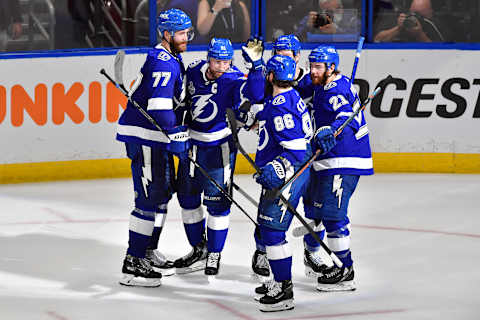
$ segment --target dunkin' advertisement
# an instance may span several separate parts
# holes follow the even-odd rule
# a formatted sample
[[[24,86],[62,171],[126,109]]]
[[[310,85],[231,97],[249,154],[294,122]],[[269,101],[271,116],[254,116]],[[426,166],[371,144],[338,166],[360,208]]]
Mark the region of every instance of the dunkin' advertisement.
[[[125,157],[123,145],[115,140],[116,122],[126,104],[126,99],[118,89],[98,72],[103,67],[113,77],[113,55],[97,56],[88,55],[72,57],[0,59],[0,136],[0,148],[5,151],[0,154],[0,164],[79,160],[116,159]],[[363,100],[379,84],[384,90],[365,110],[373,152],[378,153],[480,153],[479,125],[480,121],[480,76],[474,73],[478,53],[474,51],[436,50],[372,50],[363,50],[355,80],[356,87]],[[124,76],[127,86],[135,79],[144,59],[145,54],[127,54],[123,68]],[[340,70],[350,77],[355,51],[351,50],[340,50]],[[251,153],[255,152],[257,140],[255,133],[240,134],[245,149]],[[185,64],[205,58],[206,53],[196,51],[183,54]],[[240,69],[246,71],[240,52],[236,50],[234,62]],[[303,50],[300,65],[307,66],[308,50]],[[265,52],[265,61],[271,56],[271,52]],[[392,79],[385,81],[387,75],[392,75]]]

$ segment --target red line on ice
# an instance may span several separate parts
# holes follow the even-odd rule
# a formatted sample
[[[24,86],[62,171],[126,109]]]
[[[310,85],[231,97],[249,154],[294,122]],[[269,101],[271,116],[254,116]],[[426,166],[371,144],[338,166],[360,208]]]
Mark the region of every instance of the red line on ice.
[[[247,320],[255,320],[255,318],[253,318],[238,311],[228,306],[217,301],[210,299],[205,300],[209,303],[214,305],[221,309],[225,310],[242,319]]]

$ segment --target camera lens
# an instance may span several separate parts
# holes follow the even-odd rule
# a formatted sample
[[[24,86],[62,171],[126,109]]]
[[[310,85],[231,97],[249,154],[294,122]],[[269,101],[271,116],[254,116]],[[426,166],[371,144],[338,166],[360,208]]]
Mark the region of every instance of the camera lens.
[[[414,15],[410,15],[406,17],[403,23],[403,25],[406,29],[410,29],[415,27],[417,23],[417,19]]]

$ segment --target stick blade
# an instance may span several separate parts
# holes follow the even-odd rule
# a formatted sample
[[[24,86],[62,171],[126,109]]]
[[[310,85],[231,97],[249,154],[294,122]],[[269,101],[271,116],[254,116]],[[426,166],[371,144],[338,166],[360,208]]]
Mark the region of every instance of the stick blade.
[[[119,84],[123,84],[123,67],[125,56],[125,52],[122,48],[120,51],[119,49],[115,57],[114,64],[114,71],[115,81]]]

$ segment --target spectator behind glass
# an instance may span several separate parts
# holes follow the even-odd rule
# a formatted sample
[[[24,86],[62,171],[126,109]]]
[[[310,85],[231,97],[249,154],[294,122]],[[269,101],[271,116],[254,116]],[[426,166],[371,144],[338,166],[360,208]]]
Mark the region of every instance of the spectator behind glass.
[[[6,33],[11,25],[11,35],[12,39],[16,39],[20,36],[22,32],[22,28],[21,24],[22,20],[21,15],[19,1],[17,0],[2,0],[0,3],[0,51],[5,51],[7,48],[7,42],[8,38]]]
[[[451,41],[451,37],[448,31],[450,29],[443,20],[438,19],[432,7],[430,0],[413,0],[410,5],[409,10],[402,9],[397,7],[390,13],[379,14],[375,20],[374,25],[375,31],[374,42],[446,42]]]
[[[360,33],[361,27],[361,21],[359,18],[357,8],[351,8],[345,9],[341,0],[316,0],[314,3],[314,10],[311,11],[302,20],[296,33],[299,37],[308,41],[355,41]],[[327,37],[319,37],[314,35],[330,35]],[[315,7],[319,8],[315,10]]]
[[[293,34],[298,30],[299,22],[299,17],[304,17],[310,10],[312,6],[312,0],[270,0],[266,2],[266,41],[273,41],[283,34]]]
[[[196,28],[197,24],[198,4],[198,0],[171,0],[169,1],[162,1],[167,3],[160,8],[162,9],[157,9],[157,12],[160,12],[162,10],[167,10],[172,8],[176,8],[181,10],[185,12],[191,19],[194,27],[195,36],[193,40],[188,43],[194,44],[207,43],[210,41],[207,37],[200,35]]]
[[[248,40],[250,33],[250,18],[246,4],[241,0],[200,0],[198,7],[198,12],[196,28],[198,32],[201,36],[207,36],[209,40],[211,37],[223,38],[227,38],[234,42],[242,42]]]

